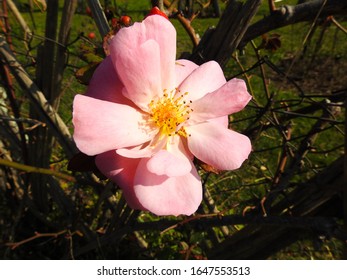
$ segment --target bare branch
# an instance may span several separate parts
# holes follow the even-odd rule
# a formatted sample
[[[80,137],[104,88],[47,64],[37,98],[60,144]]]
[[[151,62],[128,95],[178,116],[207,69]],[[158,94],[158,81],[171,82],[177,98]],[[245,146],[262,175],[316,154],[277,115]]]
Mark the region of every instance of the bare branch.
[[[94,20],[96,23],[102,37],[103,39],[110,30],[106,17],[103,11],[100,3],[99,0],[88,0],[88,3],[92,11],[92,13]]]
[[[199,39],[194,29],[191,25],[191,21],[190,20],[185,18],[184,16],[180,14],[176,8],[172,8],[172,12],[177,14],[176,16],[179,21],[182,25],[188,34],[192,42],[194,47],[196,47],[199,43]],[[164,5],[168,8],[170,9],[171,5],[171,4],[168,0],[164,0]]]
[[[347,1],[335,0],[316,0],[307,2],[293,6],[289,5],[285,5],[279,8],[274,11],[268,16],[251,25],[248,29],[239,45],[239,48],[245,47],[246,43],[254,39],[259,36],[268,32],[279,28],[285,26],[293,24],[300,22],[310,21],[314,19],[320,10],[321,8],[322,10],[320,14],[323,17],[331,15],[335,15],[342,14],[346,13],[347,9]]]
[[[291,216],[274,216],[264,217],[262,222],[257,225],[250,223],[240,231],[231,236],[210,251],[208,255],[210,259],[265,259],[284,245],[289,244],[295,240],[310,233],[317,236],[318,234],[337,237],[345,240],[347,238],[346,233],[341,231],[334,220],[326,217],[319,217],[319,215],[324,214],[324,206],[329,207],[331,211],[338,212],[334,198],[337,194],[339,194],[343,186],[343,157],[340,157],[326,169],[307,182],[302,184],[285,199],[281,200],[273,209],[275,213],[285,213],[290,209]],[[278,225],[267,223],[264,221],[276,221],[277,219]]]
[[[66,234],[67,230],[63,230],[55,233],[41,233],[35,232],[33,236],[21,241],[17,242],[11,242],[4,244],[7,246],[11,247],[12,251],[13,250],[20,246],[24,244],[32,241],[38,238],[47,237],[51,237],[56,238],[60,235]]]
[[[21,14],[12,0],[8,0],[6,1],[9,8],[10,8],[16,19],[24,31],[25,33],[25,40],[23,41],[26,41],[30,39],[32,35],[32,32],[28,25],[24,19]]]
[[[10,70],[17,80],[20,85],[24,90],[28,97],[35,106],[38,112],[42,118],[52,130],[57,139],[65,150],[66,154],[70,157],[75,153],[76,149],[73,143],[71,135],[68,128],[64,122],[57,113],[52,107],[44,96],[44,95],[38,88],[17,60],[6,42],[5,38],[0,34],[0,56],[3,61],[3,63],[7,64]]]
[[[54,170],[50,169],[42,168],[37,167],[23,164],[0,158],[0,165],[1,165],[13,168],[24,171],[30,173],[37,173],[54,176],[71,182],[75,182],[76,180],[74,177],[64,173],[58,172]]]
[[[204,36],[199,45],[195,50],[190,59],[199,64],[203,63],[210,60],[214,60],[221,64],[222,68],[226,64],[234,50],[236,49],[244,35],[251,20],[258,10],[262,0],[249,0],[244,3],[234,0],[230,1],[215,30],[210,33],[208,39]]]
[[[337,26],[340,30],[346,34],[347,34],[347,29],[344,27],[332,16],[331,18],[331,22]]]
[[[67,56],[66,51],[66,46],[68,42],[73,16],[77,7],[77,0],[71,0],[69,1],[65,1],[63,11],[58,38],[59,43],[57,46],[55,61],[56,61],[54,71],[54,76],[52,92],[51,99],[51,103],[55,109],[58,108],[59,99],[62,94],[61,87],[62,80],[63,78],[63,74],[66,63]]]

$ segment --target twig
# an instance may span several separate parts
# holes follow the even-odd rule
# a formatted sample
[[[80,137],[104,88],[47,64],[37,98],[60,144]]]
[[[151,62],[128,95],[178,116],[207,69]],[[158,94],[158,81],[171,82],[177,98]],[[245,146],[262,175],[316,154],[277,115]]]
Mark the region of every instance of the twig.
[[[30,41],[32,37],[33,34],[31,30],[26,22],[17,8],[15,4],[12,0],[6,0],[8,6],[11,10],[18,22],[22,28],[24,32],[24,45],[27,50],[28,51],[29,51],[29,47],[26,42]]]
[[[236,62],[237,64],[240,68],[242,70],[242,74],[243,76],[246,80],[247,87],[252,97],[252,101],[257,104],[258,104],[258,102],[255,94],[254,93],[253,88],[251,82],[251,78],[247,73],[247,72],[241,62],[237,53],[236,51],[232,56],[232,57]],[[231,79],[226,79],[229,80]]]
[[[69,157],[72,157],[75,153],[76,149],[73,143],[72,138],[70,132],[68,128],[64,122],[57,113],[48,102],[44,95],[32,81],[29,76],[23,68],[16,59],[2,35],[0,35],[0,56],[3,60],[8,66],[10,70],[17,80],[20,85],[25,91],[24,91],[35,106],[39,115],[45,120],[47,124],[53,131],[54,135],[55,135]]]
[[[270,13],[274,13],[272,12],[276,11],[276,7],[274,1],[275,0],[268,0],[268,2]]]
[[[340,24],[332,15],[330,18],[331,22],[337,26],[340,30],[346,34],[347,34],[347,29]]]
[[[185,224],[189,223],[193,221],[199,220],[203,218],[207,218],[211,217],[220,216],[220,214],[218,213],[214,213],[212,214],[201,214],[191,217],[186,218],[185,220],[179,222],[175,222],[173,225],[166,228],[159,233],[162,234],[163,234],[169,231]],[[144,226],[146,224],[144,223],[140,226]]]
[[[340,196],[343,185],[343,157],[340,157],[325,169],[312,178],[308,181],[303,183],[297,183],[295,190],[290,193],[287,198],[277,202],[273,209],[273,215],[281,215],[258,218],[264,223],[254,224],[250,223],[241,230],[234,234],[207,253],[210,259],[266,259],[274,253],[299,239],[308,237],[312,239],[321,236],[334,237],[346,242],[347,238],[346,233],[338,223],[337,219],[333,218],[331,220],[330,216],[336,217],[340,211],[336,204],[336,196]],[[266,223],[271,221],[275,222],[277,219],[277,223]],[[290,216],[284,215],[284,213],[290,213]],[[329,218],[325,217],[328,212]]]
[[[283,229],[304,229],[325,230],[324,226],[327,226],[327,231],[336,225],[336,221],[332,218],[322,217],[303,217],[281,216],[270,216],[266,217],[258,216],[252,216],[232,215],[224,216],[217,214],[208,214],[204,215],[198,215],[186,218],[180,221],[168,219],[162,219],[158,221],[137,223],[133,225],[128,225],[101,237],[96,242],[95,240],[75,251],[75,256],[78,256],[96,248],[100,246],[109,246],[113,243],[118,241],[124,235],[137,231],[142,231],[146,230],[155,231],[159,230],[161,235],[171,230],[188,225],[198,230],[204,230],[196,226],[203,224],[207,227],[218,227],[230,225],[246,224],[259,225],[274,225]]]
[[[0,116],[0,121],[2,120],[12,122],[16,122],[27,123],[31,125],[38,126],[46,126],[46,124],[41,122],[40,121],[28,118],[21,118],[23,117],[16,118],[4,116]],[[26,130],[28,129],[30,128],[26,128]]]
[[[259,63],[259,66],[263,83],[264,89],[268,100],[268,104],[271,104],[272,102],[273,94],[270,94],[270,93],[267,80],[266,77],[265,69],[263,63]],[[276,115],[274,110],[270,110],[272,117],[272,124],[273,122],[275,126],[284,137],[286,140],[286,136],[282,129],[279,121],[277,115]],[[258,49],[253,41],[251,41],[251,43],[256,54],[258,61],[260,61],[262,60]]]
[[[14,89],[13,81],[9,69],[7,65],[1,65],[0,68],[0,72],[3,77],[3,79],[5,82],[6,89],[8,93],[7,96],[9,100],[15,118],[20,118],[20,111],[17,102]],[[21,150],[23,155],[23,159],[26,164],[28,161],[28,152],[26,142],[26,137],[23,125],[21,122],[18,122],[17,125],[21,143]]]
[[[22,245],[38,238],[45,237],[52,237],[56,238],[60,235],[64,234],[68,231],[66,230],[62,230],[62,231],[55,233],[41,233],[35,232],[34,236],[28,238],[24,240],[17,242],[11,242],[4,244],[7,246],[11,247],[12,251],[13,250]]]
[[[283,175],[288,158],[288,149],[287,142],[291,139],[292,129],[292,125],[290,124],[286,127],[285,132],[286,133],[285,135],[283,143],[283,147],[281,156],[273,181],[272,186],[276,186],[279,182],[282,175]]]
[[[6,38],[9,45],[12,50],[13,50],[12,39],[11,35],[10,34],[11,29],[9,23],[8,16],[7,5],[7,1],[2,1],[2,15],[4,19],[4,22],[5,26],[2,25],[2,21],[0,21],[0,25],[4,28],[2,28],[5,34],[6,34]]]
[[[212,214],[221,215],[221,212],[219,211],[217,206],[211,194],[207,188],[205,188],[204,192],[203,199],[209,210],[209,214]],[[221,230],[224,235],[227,236],[229,235],[229,231],[228,227],[224,226],[220,228],[222,229]]]
[[[269,93],[268,83],[266,82],[266,78],[265,71],[263,63],[259,63],[259,66],[262,78],[263,86],[268,100],[270,100],[271,96],[270,91]],[[259,51],[256,46],[254,42],[255,41],[251,41],[251,43],[255,53],[258,60],[259,61],[263,60],[261,59]]]
[[[54,170],[42,168],[37,167],[23,164],[16,162],[15,162],[0,158],[0,165],[1,165],[13,168],[24,171],[30,173],[37,173],[49,175],[63,179],[67,181],[74,182],[76,182],[76,179],[74,177],[64,173],[58,172]]]
[[[291,62],[291,63],[286,72],[286,77],[288,76],[297,60],[299,57],[300,52],[301,52],[303,47],[306,45],[308,38],[310,38],[311,34],[313,34],[314,26],[315,28],[318,19],[321,14],[328,0],[323,0],[321,5],[317,12],[311,25],[302,43],[302,48],[299,48],[294,56],[294,58]]]
[[[194,47],[196,47],[199,43],[199,39],[195,31],[191,25],[191,21],[185,18],[183,15],[179,14],[177,9],[176,8],[172,8],[172,12],[175,13],[177,18],[184,28],[188,34],[192,42]],[[167,8],[171,7],[171,3],[167,0],[164,0],[164,4]]]
[[[314,19],[321,8],[325,0],[315,0],[293,6],[287,5],[281,7],[277,9],[270,15],[256,22],[250,26],[241,41],[238,47],[242,49],[248,42],[262,35],[278,28],[293,24],[300,22],[310,21]],[[326,16],[338,14],[344,14],[347,9],[347,2],[339,0],[328,0],[321,12],[321,16]]]
[[[175,0],[171,1],[171,3],[168,2],[164,3],[164,5],[166,8],[169,14],[171,14],[177,5],[179,1],[180,0]],[[169,6],[166,5],[168,5],[169,3]]]
[[[9,242],[4,245],[11,247],[12,251],[13,250],[22,245],[32,241],[39,238],[46,237],[50,237],[57,238],[57,237],[66,233],[69,233],[68,238],[70,239],[72,235],[76,234],[80,235],[82,234],[78,231],[72,233],[68,230],[64,230],[54,233],[43,233],[35,232],[33,236],[18,242]],[[71,239],[70,241],[70,246],[71,244]],[[72,252],[71,250],[70,253]]]
[[[278,109],[273,109],[273,111],[279,113],[283,114],[292,115],[294,119],[294,117],[300,117],[304,118],[313,119],[324,121],[334,124],[343,124],[343,121],[341,121],[335,120],[327,117],[311,116],[313,115],[304,114],[293,112],[277,110]],[[320,107],[319,109],[321,109]]]
[[[52,104],[53,108],[57,109],[60,101],[60,97],[62,96],[62,92],[61,88],[63,77],[64,70],[66,66],[67,60],[67,47],[68,41],[70,34],[71,27],[74,14],[77,7],[77,0],[71,0],[69,1],[65,0],[60,26],[58,38],[58,42],[55,55],[55,60],[56,62],[54,66],[54,75],[52,81],[53,85],[52,90],[50,102]]]
[[[288,186],[291,179],[295,174],[295,171],[299,169],[301,165],[302,160],[306,157],[319,133],[330,123],[325,120],[319,119],[314,125],[310,131],[305,136],[297,150],[297,151],[293,156],[293,160],[289,163],[287,167],[283,172],[276,185],[272,186],[272,189],[266,198],[266,209],[268,210],[271,206],[272,203],[280,193],[284,191]],[[322,117],[323,119],[330,114],[328,110],[323,112]]]
[[[226,64],[229,60],[232,54],[236,49],[244,35],[252,19],[260,7],[261,0],[249,0],[243,3],[235,0],[230,0],[216,28],[207,40],[201,41],[205,44],[200,43],[198,47],[194,51],[190,58],[194,63],[201,64],[210,60],[215,60],[224,68]]]

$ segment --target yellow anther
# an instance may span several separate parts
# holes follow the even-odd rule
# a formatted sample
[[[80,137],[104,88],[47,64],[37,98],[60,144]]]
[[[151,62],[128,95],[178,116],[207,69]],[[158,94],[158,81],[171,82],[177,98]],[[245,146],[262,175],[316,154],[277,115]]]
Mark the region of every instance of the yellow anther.
[[[186,101],[182,100],[184,96],[188,94],[187,92],[183,95],[177,97],[172,94],[169,95],[165,92],[168,90],[164,90],[162,97],[155,100],[151,100],[149,104],[149,114],[153,122],[159,129],[160,133],[165,135],[170,136],[177,134],[181,136],[187,137],[187,133],[185,131],[183,127],[185,121],[189,119],[189,116],[191,109],[189,109],[189,105],[186,105]],[[176,88],[176,93],[178,90]]]

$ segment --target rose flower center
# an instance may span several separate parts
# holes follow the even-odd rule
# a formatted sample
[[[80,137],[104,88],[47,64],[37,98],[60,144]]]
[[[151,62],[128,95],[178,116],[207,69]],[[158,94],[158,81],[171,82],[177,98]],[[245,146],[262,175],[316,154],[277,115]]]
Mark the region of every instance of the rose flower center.
[[[152,122],[159,128],[162,135],[171,136],[177,134],[182,136],[187,137],[187,135],[182,124],[189,119],[189,115],[192,110],[189,105],[192,101],[186,102],[183,97],[189,93],[187,93],[180,95],[174,95],[175,91],[171,91],[170,94],[167,94],[165,89],[162,97],[156,100],[153,100],[149,103],[150,115]]]

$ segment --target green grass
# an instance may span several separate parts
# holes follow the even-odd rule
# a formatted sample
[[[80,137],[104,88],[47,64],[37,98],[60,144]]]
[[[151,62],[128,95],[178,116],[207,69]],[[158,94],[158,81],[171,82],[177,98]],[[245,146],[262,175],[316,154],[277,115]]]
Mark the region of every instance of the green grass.
[[[217,175],[213,174],[207,177],[206,172],[200,171],[203,178],[207,178],[206,185],[219,206],[219,210],[223,211],[227,214],[242,214],[243,210],[254,207],[266,193],[276,171],[281,152],[282,138],[278,130],[272,128],[256,136],[253,143],[254,151],[247,162],[238,171],[230,171]],[[305,76],[311,74],[318,66],[318,59],[338,58],[335,64],[329,64],[329,69],[333,75],[330,88],[335,90],[343,87],[343,81],[339,81],[338,75],[343,75],[342,66],[346,64],[345,34],[336,31],[336,27],[332,25],[327,28],[317,54],[317,60],[309,64],[315,53],[322,27],[318,27],[313,36],[310,40],[304,54],[302,42],[310,29],[310,23],[301,23],[296,25],[282,28],[273,32],[281,35],[281,48],[276,51],[270,51],[260,50],[259,54],[267,57],[281,69],[287,67],[286,63],[298,54],[303,54],[294,66],[293,72],[303,70],[302,77],[298,77],[298,82],[306,93],[322,93],[321,88],[305,80]],[[156,232],[142,232],[151,249],[141,257],[165,258],[169,259],[186,258],[188,249],[192,249],[190,258],[200,258],[203,252],[205,235],[192,231],[177,230],[168,232],[160,235]],[[321,133],[315,143],[316,152],[310,153],[301,174],[292,179],[299,182],[315,175],[322,167],[326,166],[343,153],[343,149],[330,150],[343,143],[344,137],[341,124]],[[312,240],[302,240],[270,257],[274,259],[338,259],[342,257],[341,242],[334,240],[324,243],[318,250]],[[79,84],[74,77],[74,71],[85,64],[79,57],[81,43],[86,43],[85,39],[77,41],[68,47],[70,53],[69,60],[69,66],[66,70],[63,87],[64,95],[61,101],[60,112],[71,128],[71,106],[73,95],[84,92],[85,86]],[[280,78],[278,74],[265,65],[266,76],[270,94],[274,94],[274,102],[279,105],[283,100],[298,99],[298,93],[292,85]],[[150,8],[149,1],[117,1],[118,8],[117,13],[130,15],[134,21],[141,21]],[[34,14],[35,28],[29,14],[24,12],[23,15],[34,31],[35,36],[30,45],[35,56],[36,46],[42,43],[45,25],[45,14],[35,8]],[[258,68],[247,73],[255,102],[260,106],[265,106],[267,102],[262,78]],[[80,14],[75,14],[71,37],[71,42],[83,33],[97,32],[96,24],[81,10]],[[238,120],[254,116],[259,112],[252,103],[244,111],[233,115],[232,128],[238,131],[242,131],[251,126],[254,119],[238,122]],[[178,57],[184,52],[191,52],[193,46],[188,35],[178,21],[171,20],[177,31],[178,49],[177,53]],[[298,137],[307,134],[315,120],[304,118],[296,118],[293,122],[293,137]],[[237,54],[244,69],[250,69],[257,61],[257,57],[252,46],[248,43],[243,54]],[[219,19],[197,18],[191,24],[201,38],[207,28],[217,24]],[[231,59],[224,74],[228,77],[241,72],[240,66]],[[22,41],[23,35],[19,28],[18,24],[14,23],[12,27],[16,38],[14,42],[17,48],[22,50]],[[254,21],[258,20],[269,13],[266,1],[264,1]],[[91,200],[82,205],[89,206],[97,200],[89,188],[83,194]],[[144,213],[139,219],[144,221],[155,220],[153,216]],[[18,56],[24,65],[28,63],[26,54],[18,52]],[[301,137],[291,142],[293,150],[300,146]],[[86,44],[100,46],[100,37]],[[307,105],[305,102],[291,107],[297,109]],[[268,114],[260,120],[265,124],[267,120],[272,115]],[[35,67],[28,67],[29,72],[34,76]],[[261,39],[257,38],[254,42],[256,46],[260,45]],[[231,230],[238,231],[243,226],[235,226]],[[296,0],[286,1],[286,4],[296,4]],[[343,113],[336,118],[343,121]],[[265,151],[275,146],[280,148]],[[63,156],[57,153],[58,158]]]

